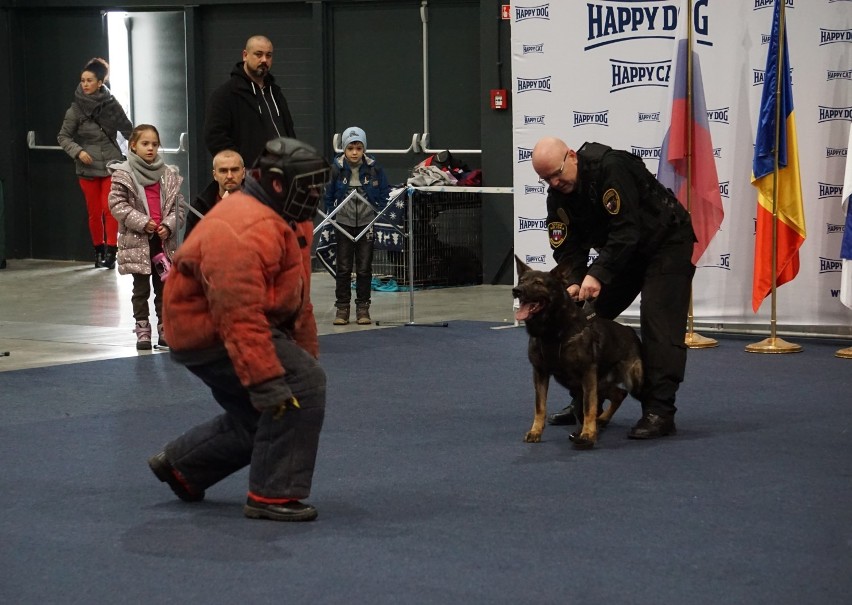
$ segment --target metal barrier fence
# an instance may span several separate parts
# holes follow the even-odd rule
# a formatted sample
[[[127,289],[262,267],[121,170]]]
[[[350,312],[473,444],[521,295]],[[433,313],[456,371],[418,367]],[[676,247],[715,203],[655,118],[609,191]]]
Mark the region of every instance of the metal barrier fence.
[[[355,190],[331,213],[318,212],[323,219],[314,229],[315,236],[327,237],[327,229],[335,229],[337,237],[348,237],[354,241],[366,236],[376,224],[389,225],[388,214],[395,208],[405,207],[404,221],[399,218],[395,228],[402,238],[400,246],[388,247],[379,242],[374,250],[373,265],[374,280],[390,288],[397,286],[400,291],[407,291],[409,304],[407,325],[414,325],[415,291],[422,289],[482,284],[481,193],[512,193],[512,188],[458,187],[408,187],[392,191],[388,205],[383,209],[376,209],[378,215],[354,237],[338,229],[334,217],[344,205],[358,199],[370,203]]]

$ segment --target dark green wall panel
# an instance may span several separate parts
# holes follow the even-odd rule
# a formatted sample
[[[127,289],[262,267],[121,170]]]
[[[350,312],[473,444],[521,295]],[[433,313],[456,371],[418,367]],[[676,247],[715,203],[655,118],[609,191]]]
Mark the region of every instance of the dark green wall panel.
[[[106,55],[107,41],[100,9],[108,8],[138,10],[186,10],[189,99],[190,161],[194,166],[192,195],[208,182],[210,161],[200,134],[209,93],[226,79],[250,35],[263,32],[276,46],[272,71],[288,99],[299,137],[331,155],[331,135],[354,123],[366,129],[371,148],[408,148],[413,134],[424,132],[423,37],[419,0],[233,2],[202,0],[191,5],[172,0],[122,3],[110,1],[33,0],[0,4],[0,49],[0,75],[13,85],[0,93],[0,174],[5,190],[6,256],[88,260],[90,253],[84,201],[76,181],[72,161],[60,151],[27,149],[26,131],[35,130],[39,144],[56,145],[55,137],[73,94],[82,65],[93,56]],[[428,5],[428,94],[430,146],[434,148],[481,149],[483,153],[462,155],[466,164],[483,169],[485,186],[511,185],[511,114],[488,109],[488,89],[511,86],[508,23],[499,21],[500,0],[429,0]],[[512,246],[512,196],[486,196],[483,214],[484,282],[507,279],[501,267]],[[426,157],[421,152],[379,157],[393,182],[403,182],[414,164]]]

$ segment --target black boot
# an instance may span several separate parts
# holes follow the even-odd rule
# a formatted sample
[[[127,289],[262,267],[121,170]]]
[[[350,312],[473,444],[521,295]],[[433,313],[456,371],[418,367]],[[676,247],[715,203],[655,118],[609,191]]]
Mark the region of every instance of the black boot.
[[[562,425],[573,425],[578,423],[577,417],[578,411],[581,418],[578,424],[582,424],[582,409],[583,405],[582,401],[577,402],[572,400],[571,404],[567,406],[560,411],[552,414],[547,419],[549,424],[561,426]]]
[[[95,253],[94,268],[101,268],[105,266],[105,244],[95,245],[94,247]]]
[[[107,246],[103,266],[108,269],[114,269],[116,264],[117,248],[116,246]]]
[[[628,437],[634,439],[653,439],[676,434],[676,427],[672,415],[663,416],[652,412],[644,412],[642,417],[632,428],[628,434]]]

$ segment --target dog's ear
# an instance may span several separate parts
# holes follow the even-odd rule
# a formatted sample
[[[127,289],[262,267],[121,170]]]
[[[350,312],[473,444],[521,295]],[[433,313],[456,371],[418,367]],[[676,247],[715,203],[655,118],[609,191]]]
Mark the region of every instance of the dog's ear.
[[[515,256],[516,266],[517,270],[518,278],[522,277],[524,273],[530,270],[530,267],[523,262],[516,254]]]
[[[551,270],[550,273],[561,281],[566,289],[569,284],[569,274],[570,270],[568,266],[564,264],[559,264]]]

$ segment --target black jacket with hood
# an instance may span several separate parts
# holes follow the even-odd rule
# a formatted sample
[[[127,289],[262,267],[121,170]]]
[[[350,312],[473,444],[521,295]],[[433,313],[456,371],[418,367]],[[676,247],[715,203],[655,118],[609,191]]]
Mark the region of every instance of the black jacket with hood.
[[[271,74],[267,73],[263,90],[246,75],[242,60],[232,68],[230,79],[215,90],[209,99],[204,130],[205,142],[212,156],[225,149],[233,149],[240,153],[247,167],[251,167],[267,141],[282,136],[295,138],[293,122],[285,97]]]

